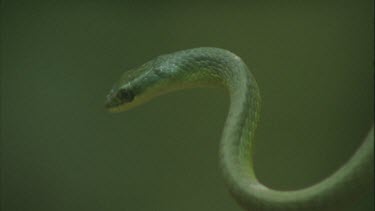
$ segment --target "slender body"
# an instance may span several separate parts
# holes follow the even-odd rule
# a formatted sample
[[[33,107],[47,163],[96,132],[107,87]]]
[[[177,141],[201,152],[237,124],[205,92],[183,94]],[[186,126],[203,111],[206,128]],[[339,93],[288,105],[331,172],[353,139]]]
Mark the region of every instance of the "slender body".
[[[355,196],[365,192],[373,191],[374,161],[373,149],[374,151],[373,125],[365,138],[363,143],[351,158],[333,174],[319,183],[304,189],[292,191],[280,191],[271,189],[260,183],[257,179],[254,171],[252,159],[252,150],[254,142],[254,135],[260,112],[260,95],[257,83],[245,63],[236,55],[226,50],[215,48],[197,48],[160,56],[133,70],[126,72],[114,86],[108,95],[106,106],[109,110],[114,112],[126,110],[143,103],[156,96],[174,90],[203,86],[224,86],[228,91],[230,98],[230,106],[220,145],[220,163],[228,186],[235,199],[247,210],[275,211],[286,210],[320,210],[344,201],[349,197]]]

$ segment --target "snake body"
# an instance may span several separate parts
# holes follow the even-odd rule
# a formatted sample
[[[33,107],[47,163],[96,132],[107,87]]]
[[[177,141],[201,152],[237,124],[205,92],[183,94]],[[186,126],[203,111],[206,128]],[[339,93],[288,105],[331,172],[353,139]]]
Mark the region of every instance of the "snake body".
[[[285,210],[319,210],[342,202],[353,196],[373,190],[374,169],[373,165],[374,155],[374,127],[372,126],[363,143],[349,160],[333,174],[315,185],[299,190],[285,191],[273,190],[260,183],[255,174],[252,159],[252,150],[254,143],[254,135],[260,113],[260,104],[261,100],[257,82],[244,62],[237,56],[229,51],[221,49],[204,47],[186,50],[159,56],[154,59],[135,69],[125,72],[120,79],[113,87],[107,97],[106,107],[111,111],[116,112],[127,110],[143,103],[156,96],[175,90],[204,86],[225,87],[230,97],[230,108],[225,124],[220,145],[220,162],[224,176],[231,193],[243,208],[250,210],[276,211]]]

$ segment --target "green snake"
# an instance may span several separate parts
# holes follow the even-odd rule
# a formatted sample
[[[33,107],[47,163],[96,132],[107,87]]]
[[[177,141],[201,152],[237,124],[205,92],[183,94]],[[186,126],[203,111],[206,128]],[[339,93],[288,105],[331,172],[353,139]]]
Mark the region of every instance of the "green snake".
[[[271,189],[260,183],[255,174],[252,159],[252,151],[254,143],[254,134],[259,119],[261,98],[256,80],[241,58],[227,50],[217,48],[201,47],[159,56],[137,68],[125,72],[111,90],[107,97],[106,108],[113,112],[124,111],[139,105],[161,94],[181,89],[207,86],[212,87],[223,87],[228,91],[230,98],[230,106],[220,144],[220,163],[227,185],[237,202],[244,208],[248,210],[318,210],[353,199],[348,197],[357,196],[364,192],[373,192],[374,162],[374,126],[372,126],[363,143],[349,160],[333,174],[320,182],[304,189],[288,191],[282,191]]]

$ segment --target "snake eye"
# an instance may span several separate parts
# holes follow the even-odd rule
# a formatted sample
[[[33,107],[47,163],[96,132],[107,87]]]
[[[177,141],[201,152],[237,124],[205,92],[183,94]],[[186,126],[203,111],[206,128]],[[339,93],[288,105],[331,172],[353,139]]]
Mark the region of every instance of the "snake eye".
[[[120,100],[121,98],[121,101],[126,102],[130,102],[134,99],[134,95],[133,92],[132,92],[128,90],[122,89],[124,90],[120,90],[117,94],[117,96]]]

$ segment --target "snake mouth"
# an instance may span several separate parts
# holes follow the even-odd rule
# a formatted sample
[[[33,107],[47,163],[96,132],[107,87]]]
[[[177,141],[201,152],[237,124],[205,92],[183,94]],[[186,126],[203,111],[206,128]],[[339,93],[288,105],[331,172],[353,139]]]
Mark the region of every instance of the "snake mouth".
[[[105,103],[105,108],[109,110],[111,110],[115,109],[122,104],[120,103],[122,102],[115,100],[114,100],[110,99],[112,100],[107,100]]]
[[[128,110],[132,107],[132,104],[128,103],[116,103],[116,101],[110,101],[112,102],[107,102],[105,103],[105,107],[109,112],[113,113],[117,113],[122,112]]]
[[[112,113],[116,113],[120,112],[124,110],[124,106],[125,108],[128,104],[129,103],[124,103],[118,100],[119,99],[113,99],[115,100],[107,101],[105,104],[105,106],[106,110],[107,110]]]

